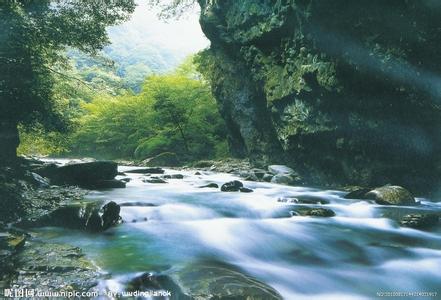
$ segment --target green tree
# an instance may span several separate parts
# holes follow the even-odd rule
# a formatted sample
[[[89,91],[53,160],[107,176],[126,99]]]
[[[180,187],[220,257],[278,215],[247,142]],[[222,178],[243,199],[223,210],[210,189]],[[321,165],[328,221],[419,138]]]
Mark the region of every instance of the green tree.
[[[146,78],[141,93],[135,94],[129,93],[115,98],[109,95],[98,97],[91,102],[83,105],[87,112],[79,121],[79,129],[72,138],[72,153],[80,155],[97,155],[109,158],[133,158],[144,159],[165,152],[175,152],[182,161],[187,161],[224,155],[226,149],[224,124],[219,115],[215,101],[206,82],[200,79],[200,74],[196,75],[194,67],[189,67],[185,64],[174,73],[167,75],[154,75]]]
[[[134,1],[117,1],[57,0],[53,1],[47,0],[36,1],[28,0],[17,0],[13,1],[1,1],[0,6],[0,70],[0,138],[0,163],[4,163],[14,158],[19,141],[17,125],[31,127],[41,123],[42,128],[49,130],[67,130],[66,122],[62,112],[62,107],[56,105],[56,94],[54,90],[55,80],[60,77],[66,77],[65,70],[68,66],[65,51],[67,47],[72,47],[88,53],[94,53],[107,43],[106,27],[124,20],[133,12],[135,6]]]

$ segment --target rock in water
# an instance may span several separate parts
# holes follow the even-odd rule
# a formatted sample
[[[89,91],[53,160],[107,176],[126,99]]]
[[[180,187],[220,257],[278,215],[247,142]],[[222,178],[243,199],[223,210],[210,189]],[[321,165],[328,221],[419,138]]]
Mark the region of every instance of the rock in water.
[[[299,208],[293,212],[296,216],[296,214],[303,216],[323,217],[331,217],[335,216],[335,212],[334,211],[330,209],[320,208],[305,208],[301,207],[303,208]]]
[[[358,188],[350,192],[343,197],[346,199],[366,199],[365,196],[367,193],[371,191],[371,189],[367,188]]]
[[[271,181],[274,176],[271,174],[267,173],[263,176],[262,180],[266,182],[271,182]]]
[[[209,183],[209,184],[198,187],[201,188],[217,188],[219,187],[218,184],[214,183]]]
[[[240,189],[239,187],[239,191],[243,193],[249,193],[253,192],[253,190],[245,187],[241,187]]]
[[[131,173],[148,174],[162,174],[166,171],[159,167],[153,167],[151,168],[147,168],[137,169],[126,171],[124,172],[127,173]]]
[[[102,209],[103,213],[101,217],[102,221],[102,225],[100,229],[99,227],[98,230],[105,230],[109,228],[118,224],[121,218],[120,215],[120,206],[113,201],[111,201],[102,207]]]
[[[90,188],[99,189],[118,188],[125,188],[126,186],[126,182],[124,179],[120,180],[113,179],[111,180],[102,180],[97,182],[90,186]]]
[[[178,285],[180,290],[193,299],[235,299],[258,300],[279,300],[283,298],[276,290],[262,282],[242,272],[233,266],[218,262],[209,261],[205,262],[192,263],[175,273],[170,274],[170,278]]]
[[[104,205],[100,202],[84,202],[71,204],[57,209],[51,213],[36,220],[32,221],[25,221],[21,223],[22,226],[31,227],[56,226],[74,229],[85,230],[95,232],[103,231],[119,223],[121,219],[120,214],[120,209],[119,205],[112,201]]]
[[[149,177],[151,178],[143,179],[142,181],[147,183],[162,184],[167,183],[167,181],[165,181],[165,180],[158,177]]]
[[[131,280],[126,286],[126,290],[131,291],[153,291],[158,293],[158,295],[164,295],[164,299],[177,300],[189,300],[194,299],[184,293],[178,285],[170,277],[166,275],[147,272]],[[171,295],[167,297],[167,295],[163,294],[166,291],[170,291]]]
[[[364,199],[374,200],[377,203],[383,205],[414,205],[416,204],[415,200],[413,196],[409,191],[402,187],[398,186],[386,185],[387,186],[380,187],[370,191],[364,195]]]
[[[435,226],[439,223],[439,216],[435,214],[411,214],[404,216],[400,222],[400,225],[405,227],[409,227],[419,229],[426,229]]]
[[[46,166],[35,170],[36,173],[50,179],[52,184],[62,185],[64,184],[77,185],[88,188],[88,187],[92,187],[100,181],[113,180],[117,174],[117,163],[110,161],[94,161],[96,162],[91,162],[65,165],[60,167],[53,165]]]
[[[269,166],[268,167],[268,171],[273,174],[277,175],[278,174],[289,175],[297,173],[292,169],[287,166],[283,165],[271,165]]]
[[[276,174],[278,175],[274,175],[271,179],[271,182],[274,183],[279,184],[283,184],[287,185],[294,184],[295,182],[292,176],[283,174]]]
[[[235,180],[226,183],[221,186],[221,191],[226,192],[236,192],[240,190],[243,186],[242,182],[238,181],[239,180]]]

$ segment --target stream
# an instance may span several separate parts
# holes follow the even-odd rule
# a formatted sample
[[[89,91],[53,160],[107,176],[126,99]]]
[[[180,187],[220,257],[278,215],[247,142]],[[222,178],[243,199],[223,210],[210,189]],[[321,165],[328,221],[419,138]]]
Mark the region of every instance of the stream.
[[[200,188],[203,184],[214,183],[221,185],[230,180],[241,180],[235,175],[201,171],[202,175],[195,175],[195,170],[179,170],[165,169],[167,174],[184,174],[184,179],[168,179],[166,184],[145,183],[141,180],[146,175],[133,173],[118,177],[131,177],[126,188],[90,192],[86,199],[90,201],[100,200],[113,201],[121,205],[121,213],[124,223],[100,234],[49,227],[34,230],[39,238],[53,242],[68,243],[82,248],[84,252],[106,275],[98,287],[103,290],[119,292],[132,279],[146,272],[183,272],[202,262],[213,261],[226,264],[272,287],[285,299],[370,299],[378,296],[377,292],[437,292],[440,297],[441,275],[441,226],[428,231],[400,227],[393,217],[415,210],[441,212],[441,203],[419,198],[421,204],[416,207],[381,206],[372,202],[343,199],[345,192],[299,187],[292,187],[270,183],[242,181],[246,187],[253,189],[253,193],[225,192],[212,188]],[[337,215],[331,218],[292,216],[291,212],[298,206],[331,208]],[[306,195],[326,199],[329,204],[300,204],[278,201],[283,198]],[[122,172],[136,168],[120,166],[118,170]]]

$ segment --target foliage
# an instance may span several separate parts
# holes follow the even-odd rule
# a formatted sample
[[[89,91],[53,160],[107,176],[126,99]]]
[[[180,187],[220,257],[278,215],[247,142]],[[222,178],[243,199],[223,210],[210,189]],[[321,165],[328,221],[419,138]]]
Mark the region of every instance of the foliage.
[[[185,14],[188,11],[194,9],[196,2],[195,0],[165,0],[167,1],[161,0],[148,0],[148,3],[152,6],[159,7],[161,11],[160,15],[163,19],[178,18]]]
[[[134,1],[113,1],[101,2],[80,0],[70,1],[58,1],[22,1],[1,1],[0,6],[0,68],[0,93],[2,100],[0,104],[0,119],[15,127],[19,122],[28,128],[36,123],[41,123],[42,127],[49,130],[67,130],[64,106],[57,102],[59,93],[54,89],[58,80],[66,77],[65,71],[69,66],[63,53],[66,47],[73,47],[89,53],[93,53],[102,48],[108,41],[106,33],[106,27],[124,20],[134,9]]]
[[[135,158],[142,159],[166,152],[175,152],[183,161],[188,160],[213,157],[217,155],[225,155],[225,134],[224,125],[217,110],[216,104],[206,83],[195,78],[196,74],[193,68],[189,67],[187,62],[174,73],[167,75],[152,75],[147,78],[140,94],[127,93],[116,97],[105,95],[98,96],[90,103],[83,103],[82,107],[88,112],[79,119],[79,129],[72,137],[71,150],[73,154],[82,155],[92,155],[110,158]]]

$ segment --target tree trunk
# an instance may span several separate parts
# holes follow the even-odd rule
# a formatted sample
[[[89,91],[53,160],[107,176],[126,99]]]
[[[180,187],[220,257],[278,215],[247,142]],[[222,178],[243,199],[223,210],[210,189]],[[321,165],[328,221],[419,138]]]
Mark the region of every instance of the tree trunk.
[[[16,122],[6,121],[2,120],[0,123],[0,165],[7,165],[11,164],[15,161],[17,157],[17,153],[16,151],[19,144],[19,136]]]

